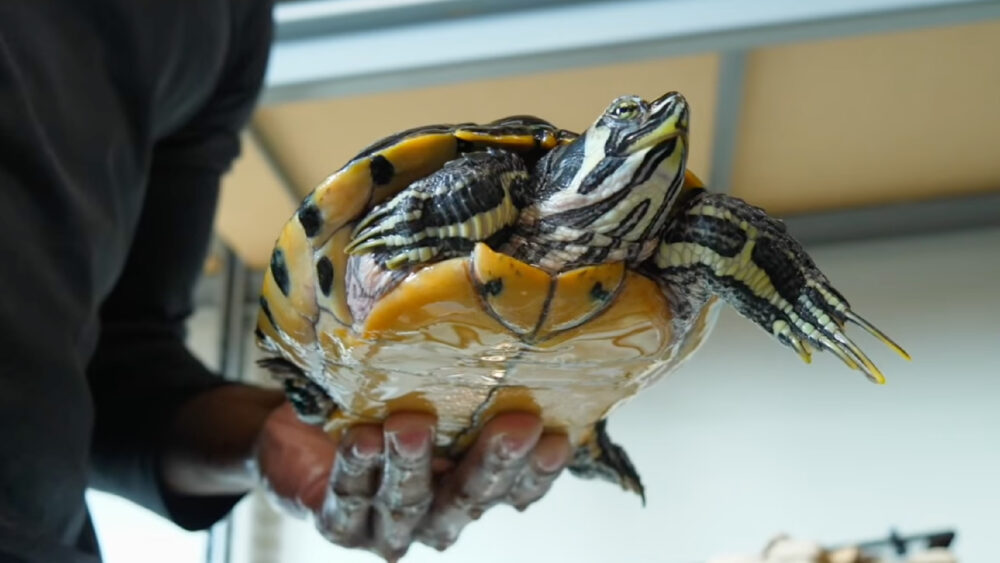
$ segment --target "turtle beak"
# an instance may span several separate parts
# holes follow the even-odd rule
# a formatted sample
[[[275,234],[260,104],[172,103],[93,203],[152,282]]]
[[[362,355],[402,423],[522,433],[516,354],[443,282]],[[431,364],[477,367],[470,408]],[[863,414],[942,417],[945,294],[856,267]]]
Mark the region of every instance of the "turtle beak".
[[[659,145],[679,137],[686,142],[689,122],[689,111],[687,102],[681,94],[676,92],[670,92],[651,102],[646,124],[633,134],[632,145],[632,150],[640,150]]]

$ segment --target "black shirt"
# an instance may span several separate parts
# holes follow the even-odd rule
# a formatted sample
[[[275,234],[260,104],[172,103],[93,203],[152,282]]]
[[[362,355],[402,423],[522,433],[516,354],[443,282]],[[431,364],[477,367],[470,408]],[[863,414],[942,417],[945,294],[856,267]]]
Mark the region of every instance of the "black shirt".
[[[238,152],[238,133],[247,121],[260,88],[271,36],[271,11],[267,0],[6,0],[0,3],[0,561],[97,561],[96,547],[84,504],[84,491],[88,484],[126,496],[190,528],[206,527],[228,510],[236,499],[193,499],[168,495],[159,484],[155,469],[161,431],[179,403],[220,381],[185,350],[183,325],[191,310],[191,290],[200,272],[210,234],[220,178]]]

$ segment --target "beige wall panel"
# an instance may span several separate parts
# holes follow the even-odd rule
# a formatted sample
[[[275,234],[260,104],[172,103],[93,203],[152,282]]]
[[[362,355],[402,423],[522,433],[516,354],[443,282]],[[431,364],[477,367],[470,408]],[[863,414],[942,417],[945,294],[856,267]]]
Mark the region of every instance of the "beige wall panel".
[[[585,130],[615,96],[631,93],[653,98],[669,90],[680,90],[692,103],[693,124],[691,167],[700,174],[707,175],[715,99],[717,60],[713,54],[689,57],[539,74],[356,97],[314,101],[262,108],[258,111],[255,123],[275,150],[275,156],[303,195],[370,143],[393,132],[424,124],[468,121],[485,122],[510,114],[534,114],[550,120],[562,127],[575,130]]]
[[[769,48],[752,53],[748,60],[746,95],[734,169],[734,192],[774,212],[786,213],[912,200],[1000,189],[1000,21],[972,25]]]
[[[216,218],[216,230],[221,239],[234,250],[243,262],[254,268],[260,268],[268,263],[273,245],[281,228],[294,211],[296,203],[272,172],[256,144],[245,134],[242,139],[242,154],[231,171],[223,180],[218,211]]]

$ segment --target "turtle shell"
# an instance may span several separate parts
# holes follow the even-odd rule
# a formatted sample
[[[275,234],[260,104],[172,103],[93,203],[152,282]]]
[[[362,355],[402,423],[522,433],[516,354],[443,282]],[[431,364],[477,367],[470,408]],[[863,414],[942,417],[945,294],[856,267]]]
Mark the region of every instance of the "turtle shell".
[[[577,135],[530,116],[517,116],[482,125],[428,126],[400,133],[373,144],[315,188],[281,232],[264,278],[256,334],[258,346],[291,362],[337,406],[323,417],[326,431],[336,434],[352,423],[381,421],[394,411],[424,411],[437,415],[437,445],[456,453],[468,446],[481,424],[499,412],[518,410],[541,414],[547,429],[566,432],[577,446],[593,439],[595,425],[618,405],[673,369],[696,349],[711,328],[715,301],[708,304],[690,329],[676,333],[669,302],[657,283],[619,262],[581,268],[554,275],[477,243],[471,254],[419,267],[379,299],[364,319],[353,319],[347,300],[345,273],[353,227],[373,207],[464,153],[493,147],[518,152],[530,163]],[[700,180],[688,171],[685,186],[701,187]]]

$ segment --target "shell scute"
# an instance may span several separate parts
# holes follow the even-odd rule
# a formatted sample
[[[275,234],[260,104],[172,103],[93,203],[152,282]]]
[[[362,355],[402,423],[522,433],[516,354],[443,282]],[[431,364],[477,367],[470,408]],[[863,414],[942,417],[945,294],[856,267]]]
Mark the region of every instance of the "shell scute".
[[[558,275],[554,281],[554,287],[547,313],[538,330],[537,339],[542,342],[556,333],[580,326],[600,314],[613,302],[624,282],[626,269],[623,261],[574,269]]]
[[[364,321],[359,331],[366,338],[393,338],[397,335],[415,332],[435,323],[447,323],[453,325],[475,327],[499,332],[505,330],[501,324],[484,313],[468,274],[468,258],[456,258],[432,264],[409,276],[377,302]]]
[[[552,281],[551,276],[543,270],[492,250],[486,244],[478,243],[473,250],[470,269],[478,297],[489,314],[514,333],[525,337],[536,330],[544,314],[550,297]]]
[[[266,347],[277,347],[289,353],[297,360],[306,361],[308,355],[304,350],[315,342],[315,322],[319,316],[315,296],[315,277],[313,273],[312,249],[301,223],[295,220],[287,222],[278,238],[270,267],[265,270],[260,297],[260,313],[258,318],[257,335],[259,341]]]
[[[350,228],[346,226],[335,232],[323,246],[316,252],[315,269],[317,282],[315,286],[315,300],[319,309],[327,311],[341,324],[350,327],[353,323],[353,318],[347,299],[345,276],[348,258],[343,248],[350,242]]]

